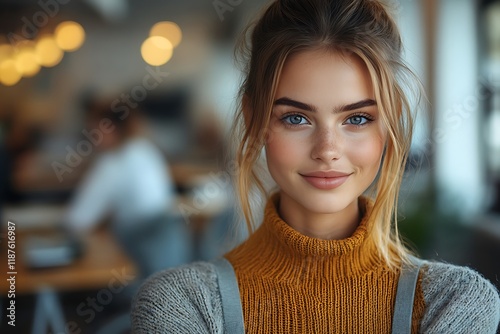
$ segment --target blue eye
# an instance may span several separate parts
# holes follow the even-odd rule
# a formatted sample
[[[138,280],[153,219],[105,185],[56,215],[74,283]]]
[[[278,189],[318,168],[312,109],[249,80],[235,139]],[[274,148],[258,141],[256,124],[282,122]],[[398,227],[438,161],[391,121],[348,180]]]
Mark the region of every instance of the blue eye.
[[[346,124],[349,124],[357,126],[361,126],[366,124],[372,121],[372,119],[370,119],[366,116],[360,115],[353,115],[347,119]]]
[[[306,118],[300,115],[288,115],[284,117],[283,116],[282,121],[289,125],[299,125],[308,124]]]

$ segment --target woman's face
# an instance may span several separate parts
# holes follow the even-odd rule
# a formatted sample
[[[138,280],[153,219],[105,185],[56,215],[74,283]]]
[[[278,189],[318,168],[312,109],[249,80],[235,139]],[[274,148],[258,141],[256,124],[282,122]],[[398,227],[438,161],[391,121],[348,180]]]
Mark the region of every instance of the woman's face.
[[[293,206],[293,212],[301,211],[306,214],[325,214],[340,213],[350,205],[357,205],[357,199],[370,185],[375,179],[381,162],[386,136],[374,97],[372,84],[367,68],[359,58],[320,50],[298,53],[287,60],[283,69],[276,93],[266,145],[266,154],[269,171],[281,190],[281,210],[288,210],[282,205]]]

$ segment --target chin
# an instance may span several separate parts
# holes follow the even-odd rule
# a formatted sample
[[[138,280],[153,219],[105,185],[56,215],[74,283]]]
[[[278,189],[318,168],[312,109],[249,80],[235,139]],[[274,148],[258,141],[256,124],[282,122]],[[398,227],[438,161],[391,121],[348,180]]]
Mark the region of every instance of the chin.
[[[350,199],[350,197],[339,194],[313,194],[305,196],[303,194],[299,194],[302,200],[299,203],[306,209],[312,213],[321,214],[332,214],[340,212],[344,210],[355,200],[357,200],[357,198]]]

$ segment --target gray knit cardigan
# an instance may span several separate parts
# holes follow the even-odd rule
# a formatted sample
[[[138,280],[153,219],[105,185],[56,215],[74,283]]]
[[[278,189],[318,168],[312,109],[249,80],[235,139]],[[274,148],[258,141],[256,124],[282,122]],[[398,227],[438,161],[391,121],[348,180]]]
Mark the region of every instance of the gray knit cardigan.
[[[224,333],[222,308],[216,273],[213,264],[206,262],[199,262],[177,268],[160,272],[149,278],[141,287],[133,302],[131,315],[132,333],[140,334],[145,333]],[[476,272],[468,268],[435,262],[426,262],[422,268],[422,287],[426,308],[420,327],[420,333],[453,334],[495,334],[500,320],[500,299],[497,291],[493,285]]]

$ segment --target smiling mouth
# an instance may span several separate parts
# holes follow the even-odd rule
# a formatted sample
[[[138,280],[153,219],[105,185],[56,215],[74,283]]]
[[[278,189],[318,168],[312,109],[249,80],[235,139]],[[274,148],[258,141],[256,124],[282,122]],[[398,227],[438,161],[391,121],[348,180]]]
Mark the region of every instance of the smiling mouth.
[[[325,190],[330,190],[339,187],[347,181],[351,174],[338,172],[314,172],[312,173],[304,174],[300,174],[309,184],[318,189]]]

